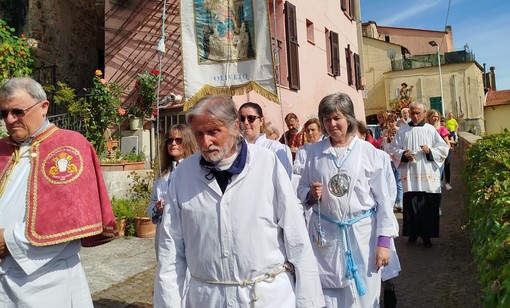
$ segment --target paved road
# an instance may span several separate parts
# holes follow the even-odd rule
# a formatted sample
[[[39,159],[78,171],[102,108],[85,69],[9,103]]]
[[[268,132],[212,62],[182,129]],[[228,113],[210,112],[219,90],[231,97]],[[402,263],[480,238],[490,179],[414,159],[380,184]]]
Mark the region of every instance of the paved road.
[[[119,238],[110,243],[98,247],[82,249],[81,254],[82,262],[86,273],[93,298],[95,302],[95,307],[113,308],[128,307],[147,307],[152,306],[152,290],[153,286],[154,270],[156,266],[156,260],[154,246],[154,239],[148,239],[132,237],[130,238]],[[141,304],[133,306],[134,302],[150,304],[145,306]]]
[[[465,218],[464,191],[459,176],[460,164],[456,156],[452,168],[452,190],[443,192],[441,226],[441,238],[433,240],[433,248],[423,248],[420,241],[415,245],[407,245],[407,238],[400,237],[395,241],[400,259],[402,271],[395,281],[395,288],[399,307],[481,307],[479,300],[481,296],[476,279],[476,266],[472,262],[470,252],[471,246],[468,233],[463,227]],[[134,307],[152,307],[153,280],[155,271],[154,241],[150,239],[131,238],[117,240],[112,243],[88,250],[83,249],[82,258],[93,295],[96,307],[113,308]],[[401,223],[402,215],[397,213],[397,217]]]

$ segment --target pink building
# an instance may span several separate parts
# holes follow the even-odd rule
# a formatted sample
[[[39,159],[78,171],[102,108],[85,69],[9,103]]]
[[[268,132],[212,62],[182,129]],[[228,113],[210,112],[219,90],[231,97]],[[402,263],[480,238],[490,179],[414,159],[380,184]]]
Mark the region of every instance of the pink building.
[[[324,0],[320,1],[298,0],[289,1],[268,0],[268,8],[272,34],[276,33],[278,44],[278,58],[280,65],[274,69],[279,72],[279,95],[281,99],[281,105],[269,101],[253,91],[233,98],[239,105],[248,101],[259,103],[264,109],[266,120],[274,122],[280,130],[281,134],[284,130],[283,117],[290,112],[296,113],[300,119],[302,124],[309,118],[317,116],[317,105],[324,96],[337,92],[346,92],[353,100],[357,117],[363,120],[365,116],[361,89],[364,87],[360,65],[361,25],[356,22],[359,18],[359,0],[350,1]],[[137,73],[146,70],[159,69],[159,60],[156,48],[162,32],[162,18],[163,2],[154,0],[145,0],[133,2],[119,2],[106,0],[105,5],[105,73],[108,80],[115,80],[128,85],[125,95],[127,105],[135,98],[134,84]],[[165,29],[166,51],[162,59],[163,81],[161,87],[161,98],[171,93],[183,95],[183,82],[179,6],[179,0],[167,0]],[[169,116],[171,124],[182,120],[182,102],[178,103],[174,102],[169,110],[164,113]]]

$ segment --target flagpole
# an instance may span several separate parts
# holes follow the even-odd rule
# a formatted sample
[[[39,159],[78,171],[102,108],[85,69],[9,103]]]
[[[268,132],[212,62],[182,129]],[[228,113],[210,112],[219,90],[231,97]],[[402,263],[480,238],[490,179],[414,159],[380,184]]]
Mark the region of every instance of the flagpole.
[[[158,162],[158,174],[156,178],[161,177],[162,172],[161,167],[162,167],[160,163],[161,159],[161,149],[160,126],[160,96],[162,76],[162,59],[164,54],[166,50],[165,41],[165,31],[166,9],[166,0],[163,0],[162,24],[161,31],[161,37],[158,42],[157,51],[158,49],[159,70],[159,74],[157,88],[157,101],[156,108],[157,112],[156,117],[156,142],[157,148],[156,150]]]

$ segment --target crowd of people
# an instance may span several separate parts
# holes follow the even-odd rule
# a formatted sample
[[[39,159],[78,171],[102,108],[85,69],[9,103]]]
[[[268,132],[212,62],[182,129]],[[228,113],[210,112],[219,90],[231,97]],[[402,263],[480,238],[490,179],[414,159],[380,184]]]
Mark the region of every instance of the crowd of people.
[[[288,129],[280,136],[277,128],[266,120],[262,107],[254,102],[243,103],[238,109],[231,97],[224,95],[206,95],[186,115],[186,124],[173,125],[165,134],[159,157],[160,168],[147,212],[157,226],[155,249],[158,263],[154,284],[154,307],[379,307],[381,287],[385,289],[385,300],[394,300],[392,279],[400,273],[400,264],[393,240],[400,235],[394,211],[403,212],[403,234],[412,245],[421,237],[424,248],[433,246],[431,239],[439,236],[439,228],[442,175],[447,190],[451,189],[449,163],[458,125],[450,114],[442,127],[440,113],[435,110],[426,111],[422,103],[413,102],[398,115],[382,111],[376,115],[379,122],[373,137],[365,123],[357,120],[351,98],[342,92],[325,96],[319,103],[316,118],[309,118],[302,128],[296,114],[290,113],[284,118]],[[80,246],[92,246],[107,242],[116,236],[115,222],[95,153],[89,142],[79,134],[57,128],[46,119],[49,103],[41,86],[31,78],[12,78],[0,87],[0,114],[10,135],[0,141],[0,305],[34,307],[42,305],[64,307],[92,307],[89,289],[78,255]],[[65,210],[54,202],[56,196],[67,201]]]

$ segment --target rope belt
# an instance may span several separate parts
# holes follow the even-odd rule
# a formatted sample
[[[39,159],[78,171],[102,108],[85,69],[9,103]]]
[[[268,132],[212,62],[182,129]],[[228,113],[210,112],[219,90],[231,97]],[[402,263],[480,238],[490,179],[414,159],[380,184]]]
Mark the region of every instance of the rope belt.
[[[373,208],[356,217],[348,219],[344,222],[340,221],[336,221],[325,215],[321,214],[314,210],[319,216],[321,218],[331,223],[336,224],[339,228],[340,236],[345,235],[345,253],[346,271],[345,278],[350,279],[354,279],[358,295],[362,296],[366,294],[366,291],[364,286],[359,275],[358,267],[356,265],[352,256],[350,240],[349,236],[348,227],[370,216],[376,212],[376,208]]]
[[[293,264],[289,262],[285,262],[285,263],[274,271],[265,273],[252,279],[246,279],[240,282],[234,281],[226,282],[222,281],[218,281],[203,279],[192,274],[191,275],[192,278],[200,282],[210,284],[216,285],[233,286],[238,286],[242,287],[253,286],[252,295],[251,299],[254,307],[258,297],[256,293],[256,285],[261,282],[270,283],[274,281],[277,276],[285,272],[294,272],[294,268]]]

